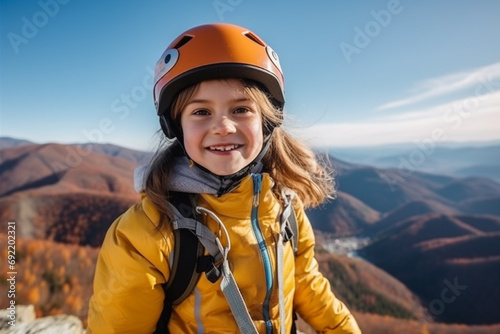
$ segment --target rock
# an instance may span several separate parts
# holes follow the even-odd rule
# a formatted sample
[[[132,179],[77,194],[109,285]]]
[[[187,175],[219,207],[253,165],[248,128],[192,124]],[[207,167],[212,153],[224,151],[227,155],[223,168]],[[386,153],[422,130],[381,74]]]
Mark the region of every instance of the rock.
[[[15,327],[8,323],[12,320],[9,316],[13,313],[8,309],[0,310],[0,334],[23,334],[27,333],[34,334],[50,334],[54,333],[75,334],[84,334],[85,332],[81,320],[75,316],[71,315],[58,315],[39,318],[35,318],[35,312],[33,304],[28,306],[17,306],[15,313]]]
[[[9,321],[15,318],[15,323],[26,322],[30,322],[36,320],[36,315],[34,305],[19,305],[21,306],[16,306],[14,310],[6,309],[0,310],[0,333],[4,333],[3,329],[4,330],[10,328]]]

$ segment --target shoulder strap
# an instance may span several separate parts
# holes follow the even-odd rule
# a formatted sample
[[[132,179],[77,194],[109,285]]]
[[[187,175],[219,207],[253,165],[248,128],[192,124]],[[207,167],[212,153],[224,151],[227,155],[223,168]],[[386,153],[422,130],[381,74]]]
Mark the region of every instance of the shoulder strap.
[[[288,195],[284,195],[283,211],[281,216],[281,220],[283,239],[284,242],[290,241],[295,255],[298,248],[298,225],[292,203],[292,196]]]
[[[298,249],[298,224],[293,206],[292,204],[293,194],[287,194],[283,193],[283,210],[280,218],[281,228],[281,232],[280,239],[284,243],[290,241],[295,257]],[[295,334],[298,332],[296,327],[297,315],[295,311],[293,313],[292,327],[290,333]],[[282,252],[278,244],[278,268],[282,265],[283,259],[283,255],[279,253]],[[284,295],[282,298],[282,291],[280,288],[279,295],[280,303],[284,303]],[[280,321],[284,324],[284,318]],[[281,280],[280,285],[284,284]],[[283,271],[280,268],[279,271]],[[281,331],[284,331],[283,327]]]
[[[178,304],[190,294],[198,281],[201,272],[197,271],[197,265],[198,259],[203,255],[204,249],[196,236],[188,230],[184,229],[174,229],[174,242],[173,261],[168,282],[163,285],[165,294],[164,305],[161,315],[156,328],[155,334],[168,333],[168,324],[171,314],[173,306]],[[185,217],[194,217],[193,201],[194,199],[192,195],[185,193],[172,193],[170,201]]]

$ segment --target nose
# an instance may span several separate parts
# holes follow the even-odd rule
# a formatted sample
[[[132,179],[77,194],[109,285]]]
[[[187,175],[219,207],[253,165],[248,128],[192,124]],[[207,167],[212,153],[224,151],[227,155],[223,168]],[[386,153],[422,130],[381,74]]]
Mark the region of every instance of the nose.
[[[236,127],[234,123],[229,117],[225,116],[221,116],[214,120],[213,129],[214,134],[217,134],[223,136],[236,132]]]

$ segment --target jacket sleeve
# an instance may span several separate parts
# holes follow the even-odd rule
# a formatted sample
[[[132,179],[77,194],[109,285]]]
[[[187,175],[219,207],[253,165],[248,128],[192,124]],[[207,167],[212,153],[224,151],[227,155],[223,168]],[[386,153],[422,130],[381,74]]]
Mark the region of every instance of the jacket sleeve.
[[[294,307],[300,316],[319,333],[351,333],[356,334],[361,333],[356,321],[346,306],[336,297],[332,291],[328,280],[320,273],[317,261],[314,256],[315,239],[311,224],[302,207],[295,210],[299,231],[298,249],[295,261],[295,282],[296,288],[294,300]]]
[[[164,293],[161,284],[165,282],[169,275],[168,254],[171,243],[165,235],[155,230],[155,226],[142,208],[144,200],[128,210],[112,224],[107,233],[98,258],[94,280],[94,291],[90,301],[87,333],[151,333],[155,330],[163,305]]]

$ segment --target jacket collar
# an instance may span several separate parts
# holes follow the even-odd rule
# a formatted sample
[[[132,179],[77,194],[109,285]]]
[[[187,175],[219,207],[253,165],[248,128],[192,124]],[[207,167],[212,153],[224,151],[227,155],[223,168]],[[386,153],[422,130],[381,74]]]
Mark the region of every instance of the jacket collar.
[[[174,169],[169,185],[169,191],[206,194],[215,195],[219,197],[231,191],[237,187],[244,178],[252,173],[260,173],[262,170],[262,163],[258,163],[236,177],[234,175],[226,176],[218,176],[196,165],[190,167],[190,160],[185,156],[180,156],[175,158]],[[137,167],[134,173],[134,188],[139,193],[144,191],[147,175],[149,168],[148,164]]]
[[[254,186],[251,174],[241,180],[238,185],[231,191],[219,197],[208,194],[201,194],[201,197],[206,204],[206,206],[217,213],[227,217],[231,217],[241,219],[249,219],[249,215],[253,204]],[[267,215],[276,218],[280,207],[279,203],[276,199],[271,190],[274,186],[274,182],[268,173],[262,173],[262,178],[259,199],[259,216],[263,216]]]

